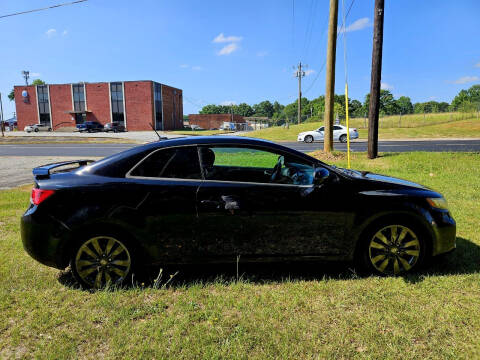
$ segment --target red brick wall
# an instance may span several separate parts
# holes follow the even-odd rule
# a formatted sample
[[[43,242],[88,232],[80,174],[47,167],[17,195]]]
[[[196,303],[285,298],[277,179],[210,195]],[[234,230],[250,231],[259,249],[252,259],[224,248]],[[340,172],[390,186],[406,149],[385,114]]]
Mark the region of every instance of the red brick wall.
[[[75,120],[72,114],[67,113],[72,110],[72,105],[71,84],[63,84],[61,85],[49,85],[50,97],[50,102],[52,122],[52,128],[55,130],[61,127],[75,127]]]
[[[204,129],[208,129],[215,128],[219,129],[223,124],[224,122],[245,123],[243,116],[239,115],[233,115],[233,121],[231,114],[188,114],[189,125],[198,125]]]
[[[109,93],[109,83],[87,83],[85,85],[87,110],[92,111],[87,113],[87,121],[97,121],[102,124],[106,125],[104,124],[111,122],[110,100]]]
[[[183,101],[182,90],[178,89],[162,84],[162,93],[163,115],[164,130],[183,129]],[[173,93],[176,91],[176,94]]]
[[[15,102],[17,119],[18,129],[23,131],[24,127],[28,125],[33,124],[39,123],[38,112],[37,100],[36,95],[35,86],[15,86],[14,89]],[[29,95],[29,101],[26,103],[24,103],[23,98],[21,94],[23,90],[27,91]]]
[[[126,116],[126,123],[128,131],[143,130],[152,130],[150,125],[153,121],[153,86],[152,81],[128,81],[124,83],[124,93]]]

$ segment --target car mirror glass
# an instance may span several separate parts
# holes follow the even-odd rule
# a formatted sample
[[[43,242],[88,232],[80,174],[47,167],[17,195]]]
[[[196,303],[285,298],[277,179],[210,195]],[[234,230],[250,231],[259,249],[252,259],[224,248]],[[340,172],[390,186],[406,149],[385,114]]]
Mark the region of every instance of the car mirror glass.
[[[314,183],[315,185],[319,185],[325,182],[325,181],[329,176],[330,174],[328,170],[322,167],[321,168],[317,168],[315,169],[314,178]]]

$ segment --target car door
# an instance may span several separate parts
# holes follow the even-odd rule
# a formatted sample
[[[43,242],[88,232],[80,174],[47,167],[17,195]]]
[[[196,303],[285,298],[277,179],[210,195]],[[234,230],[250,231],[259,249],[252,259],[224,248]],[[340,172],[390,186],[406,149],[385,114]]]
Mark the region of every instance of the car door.
[[[315,131],[314,140],[319,141],[324,140],[324,127],[321,127]]]
[[[334,125],[333,130],[333,139],[335,140],[339,140],[340,137],[343,133],[343,128],[337,125]]]
[[[316,186],[312,184],[313,165],[297,159],[310,174],[310,180],[295,184],[283,178],[276,182],[271,181],[272,173],[280,155],[288,158],[288,154],[263,151],[253,148],[223,147],[208,147],[200,150],[205,179],[197,192],[197,205],[199,224],[196,233],[202,256],[213,259],[235,259],[237,255],[247,258],[282,257],[338,254],[345,250],[342,242],[346,217],[334,199],[335,185]],[[281,172],[288,177],[289,166],[284,166]]]
[[[147,254],[156,262],[189,262],[197,256],[198,250],[195,240],[195,231],[197,224],[196,201],[196,193],[202,179],[196,146],[182,146],[156,150],[146,157],[127,174],[127,178],[132,188],[131,193],[135,194],[138,203],[132,212],[129,221],[134,224],[145,245]]]

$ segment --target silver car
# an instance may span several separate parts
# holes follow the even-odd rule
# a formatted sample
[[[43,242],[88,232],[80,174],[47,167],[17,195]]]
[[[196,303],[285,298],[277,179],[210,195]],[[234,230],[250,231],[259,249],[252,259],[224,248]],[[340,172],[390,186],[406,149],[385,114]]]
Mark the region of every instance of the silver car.
[[[29,133],[31,132],[48,131],[52,131],[52,129],[49,125],[41,124],[33,124],[25,126],[24,131]]]
[[[303,141],[301,142],[311,143],[315,141],[324,141],[324,128],[323,126],[315,130],[304,132],[298,134],[297,141]],[[340,125],[334,125],[333,130],[333,141],[339,141],[343,143],[347,142],[347,127]],[[350,135],[350,139],[357,139],[359,136],[358,132],[356,128],[350,128],[349,131]]]

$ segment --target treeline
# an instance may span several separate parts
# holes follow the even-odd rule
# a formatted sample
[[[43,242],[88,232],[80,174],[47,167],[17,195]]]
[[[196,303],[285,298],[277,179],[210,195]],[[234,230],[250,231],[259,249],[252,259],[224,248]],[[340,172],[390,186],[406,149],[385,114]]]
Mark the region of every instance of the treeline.
[[[387,90],[381,90],[380,95],[380,115],[384,116],[402,114],[425,113],[437,113],[453,111],[469,112],[478,111],[480,104],[480,85],[475,85],[467,90],[461,90],[458,95],[454,98],[451,104],[444,102],[431,101],[419,103],[412,103],[410,98],[406,96],[395,98],[391,92]],[[243,103],[236,105],[216,105],[212,104],[204,106],[200,111],[200,114],[219,114],[232,113],[244,116],[248,116],[267,117],[275,120],[288,119],[294,119],[297,115],[297,101],[291,103],[287,105],[283,105],[276,101],[273,103],[267,100],[253,105]],[[322,117],[325,110],[325,98],[323,95],[311,100],[304,98],[301,99],[302,109],[302,117],[312,117],[317,118]],[[348,98],[349,117],[365,117],[368,115],[370,95],[366,94],[363,103],[358,100]],[[345,117],[345,95],[334,95],[334,112],[340,119]]]

